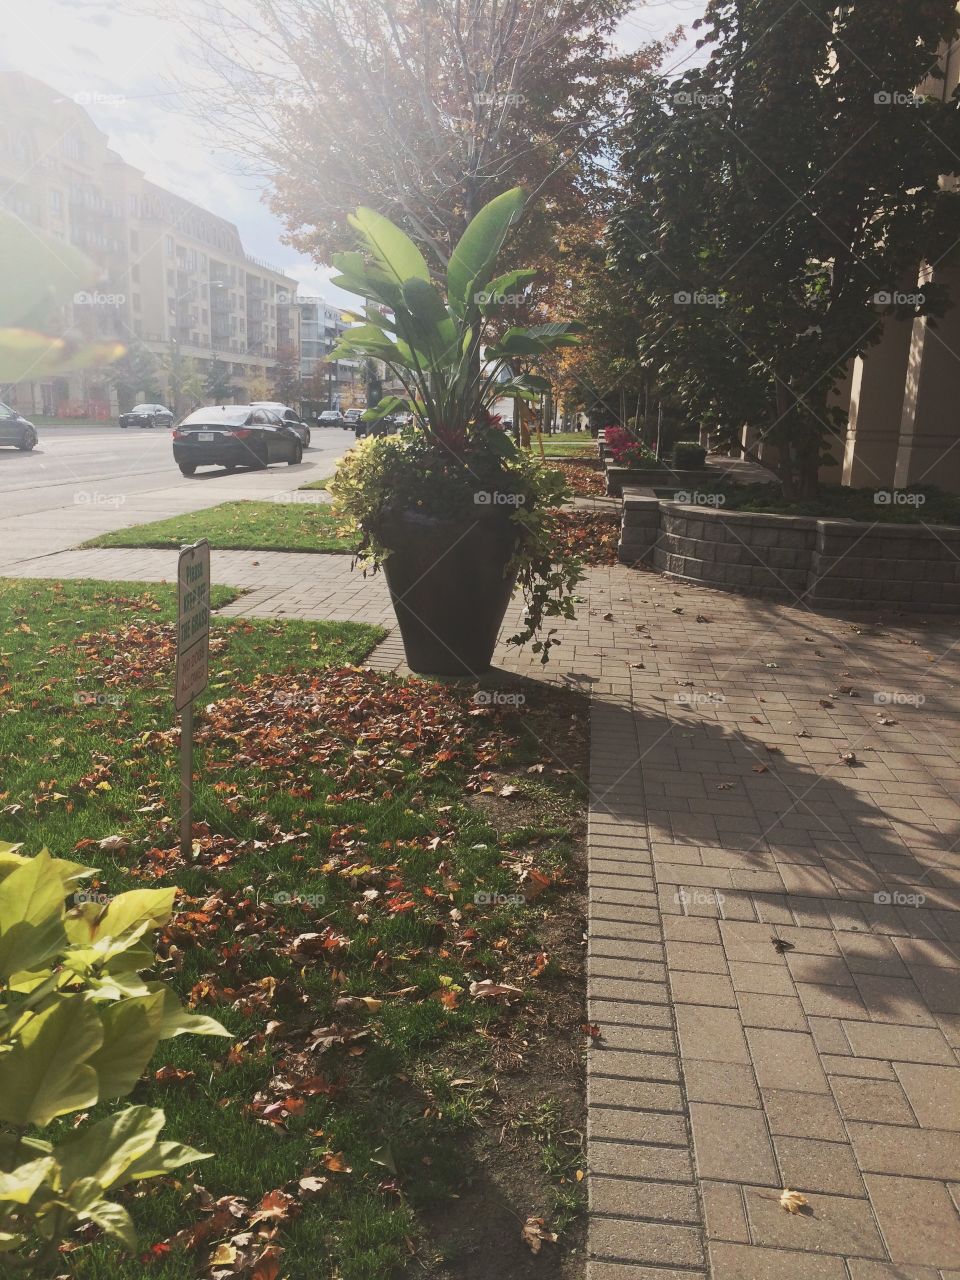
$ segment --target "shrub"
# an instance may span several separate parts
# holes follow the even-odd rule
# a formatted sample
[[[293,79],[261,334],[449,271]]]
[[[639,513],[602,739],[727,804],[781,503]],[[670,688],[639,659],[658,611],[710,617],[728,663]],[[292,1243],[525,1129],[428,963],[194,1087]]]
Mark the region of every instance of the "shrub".
[[[675,443],[672,454],[672,467],[679,470],[689,470],[700,469],[705,466],[707,453],[705,448],[696,442],[683,441]]]
[[[634,468],[655,467],[660,465],[653,451],[622,427],[611,426],[606,428],[604,440],[606,451],[615,466]]]
[[[127,1210],[106,1195],[134,1180],[156,1177],[210,1156],[158,1137],[165,1120],[162,1110],[136,1105],[70,1130],[54,1143],[30,1132],[64,1116],[131,1093],[160,1040],[183,1034],[229,1035],[215,1019],[185,1013],[174,994],[160,982],[145,981],[140,973],[155,961],[150,935],[172,915],[175,888],[131,891],[105,900],[78,890],[91,869],[51,857],[45,849],[33,858],[19,854],[18,847],[0,843],[0,1250],[35,1272],[52,1260],[67,1231],[77,1223],[92,1222],[133,1249],[137,1243]],[[72,893],[75,905],[67,910],[66,897]]]

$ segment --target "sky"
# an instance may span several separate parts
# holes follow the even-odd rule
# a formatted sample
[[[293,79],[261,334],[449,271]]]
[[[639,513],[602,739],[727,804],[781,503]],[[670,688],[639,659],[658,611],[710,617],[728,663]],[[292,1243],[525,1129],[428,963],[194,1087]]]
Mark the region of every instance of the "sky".
[[[264,184],[241,172],[238,161],[228,154],[212,155],[178,96],[170,91],[188,56],[185,33],[178,23],[124,13],[118,0],[3,0],[4,32],[0,53],[0,68],[24,71],[81,103],[125,160],[144,171],[148,179],[201,205],[237,224],[246,252],[281,269],[299,282],[301,296],[319,295],[338,305],[353,305],[356,300],[329,284],[330,270],[283,244],[283,225],[263,203]],[[691,22],[701,14],[705,0],[648,0],[637,4],[618,32],[618,43],[633,49]],[[671,59],[679,62],[689,50],[688,44]]]

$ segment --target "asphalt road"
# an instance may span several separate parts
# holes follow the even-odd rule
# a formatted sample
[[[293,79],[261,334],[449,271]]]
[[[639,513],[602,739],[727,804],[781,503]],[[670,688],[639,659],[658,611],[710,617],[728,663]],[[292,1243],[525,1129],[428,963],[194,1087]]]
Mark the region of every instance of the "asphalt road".
[[[73,547],[96,534],[242,498],[267,499],[330,475],[334,464],[353,443],[353,433],[339,428],[315,429],[301,466],[274,465],[263,471],[226,471],[219,468],[202,468],[194,477],[183,477],[173,461],[169,430],[121,429],[114,425],[92,427],[40,427],[37,449],[27,454],[11,448],[0,448],[0,573],[14,573],[17,562]]]

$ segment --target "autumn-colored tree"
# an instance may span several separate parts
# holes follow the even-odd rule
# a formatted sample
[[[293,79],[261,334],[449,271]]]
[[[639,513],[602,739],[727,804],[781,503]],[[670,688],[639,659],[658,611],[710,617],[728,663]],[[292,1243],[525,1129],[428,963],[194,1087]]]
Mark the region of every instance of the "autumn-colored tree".
[[[277,350],[276,360],[270,371],[273,393],[279,402],[292,406],[298,401],[301,394],[300,356],[295,344],[280,345]]]
[[[245,154],[253,169],[273,179],[272,205],[287,223],[294,245],[321,261],[356,244],[346,217],[360,205],[370,205],[395,221],[444,264],[469,219],[495,195],[517,184],[526,187],[530,212],[505,269],[517,254],[535,265],[548,248],[553,227],[579,217],[593,187],[609,179],[605,150],[610,121],[623,107],[630,77],[657,61],[660,45],[630,55],[617,52],[610,38],[632,0],[424,0],[229,0],[212,7],[202,0],[178,0],[193,37],[218,79],[218,93],[199,95],[219,142]]]

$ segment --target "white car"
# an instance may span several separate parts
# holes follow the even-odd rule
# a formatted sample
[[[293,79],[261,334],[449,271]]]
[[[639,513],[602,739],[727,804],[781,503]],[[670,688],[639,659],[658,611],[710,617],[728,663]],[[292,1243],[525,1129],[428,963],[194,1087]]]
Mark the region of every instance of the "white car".
[[[299,437],[304,448],[308,447],[310,443],[310,429],[295,410],[278,402],[252,402],[253,407],[268,409],[282,418],[283,422],[296,432]]]

